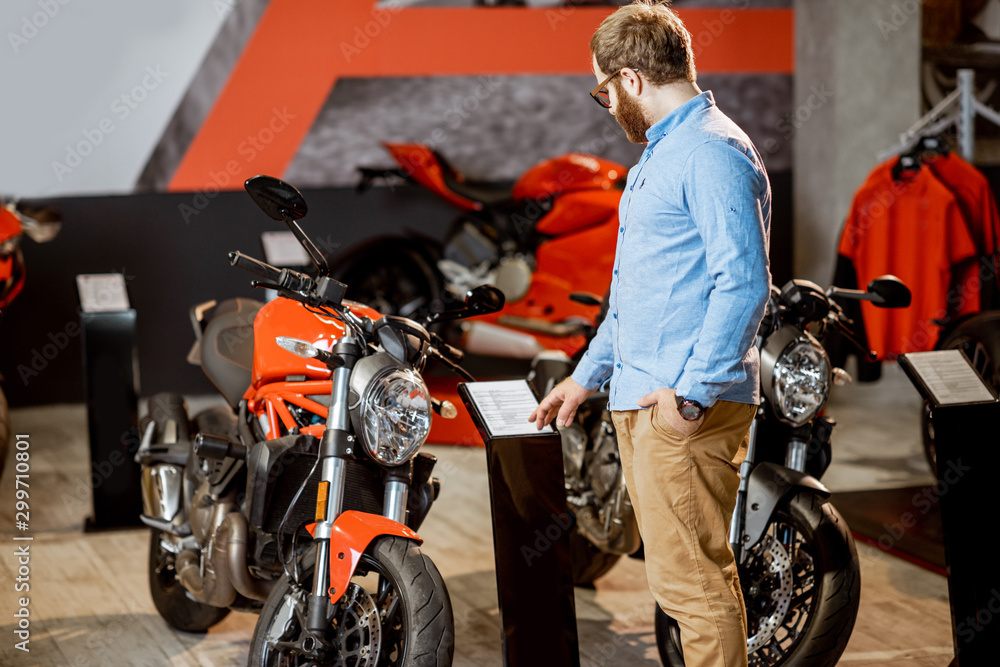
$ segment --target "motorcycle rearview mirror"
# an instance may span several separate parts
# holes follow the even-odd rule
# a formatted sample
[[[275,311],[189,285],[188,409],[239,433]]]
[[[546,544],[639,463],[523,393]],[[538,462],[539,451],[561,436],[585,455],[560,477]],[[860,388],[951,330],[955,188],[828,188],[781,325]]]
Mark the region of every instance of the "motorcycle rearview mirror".
[[[505,303],[505,295],[500,289],[492,285],[481,285],[467,292],[466,301],[466,307],[471,314],[478,315],[493,313],[502,309]]]
[[[295,187],[277,178],[264,175],[257,175],[246,180],[244,186],[247,192],[262,211],[274,221],[284,222],[308,254],[321,275],[329,275],[329,266],[324,256],[296,222],[306,216],[308,209],[305,199]]]
[[[870,299],[874,305],[885,308],[904,308],[910,305],[912,296],[908,287],[898,278],[892,275],[884,275],[874,279],[868,284],[867,292],[877,298]]]

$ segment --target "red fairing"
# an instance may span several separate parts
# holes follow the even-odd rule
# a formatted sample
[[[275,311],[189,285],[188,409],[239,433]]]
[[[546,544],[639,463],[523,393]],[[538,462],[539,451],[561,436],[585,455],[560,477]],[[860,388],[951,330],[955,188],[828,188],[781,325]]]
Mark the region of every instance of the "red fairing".
[[[270,382],[284,382],[288,376],[304,376],[308,380],[328,380],[331,372],[326,365],[313,359],[301,358],[279,347],[275,342],[276,337],[285,336],[304,340],[325,351],[329,351],[339,338],[343,336],[345,325],[335,318],[310,312],[302,304],[288,299],[278,298],[267,303],[257,314],[254,323],[254,356],[252,374],[252,388],[258,388]],[[382,316],[370,307],[346,301],[355,314],[377,320]]]
[[[517,200],[530,198],[535,199],[545,198],[563,193],[586,189],[609,190],[614,189],[618,181],[627,175],[628,169],[620,164],[593,156],[579,153],[571,153],[543,161],[525,172],[515,185],[513,191],[513,198]]]

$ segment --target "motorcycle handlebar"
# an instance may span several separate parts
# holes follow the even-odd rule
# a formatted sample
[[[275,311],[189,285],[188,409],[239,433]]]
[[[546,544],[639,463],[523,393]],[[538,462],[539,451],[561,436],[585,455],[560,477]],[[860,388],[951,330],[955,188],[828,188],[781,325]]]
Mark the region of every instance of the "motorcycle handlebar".
[[[272,282],[279,282],[282,272],[277,268],[246,255],[238,251],[229,253],[229,258],[232,266],[239,268]]]

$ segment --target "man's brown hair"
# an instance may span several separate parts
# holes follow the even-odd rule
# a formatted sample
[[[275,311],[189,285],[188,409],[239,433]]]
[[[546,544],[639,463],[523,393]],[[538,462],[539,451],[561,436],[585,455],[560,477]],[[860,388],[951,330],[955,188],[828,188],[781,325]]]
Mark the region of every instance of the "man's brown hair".
[[[603,21],[595,32],[590,43],[590,48],[600,68],[606,75],[610,75],[625,67],[641,71],[652,84],[660,85],[683,80],[694,82],[697,77],[691,45],[691,36],[677,15],[663,3],[646,0],[638,0],[632,4],[621,7]]]

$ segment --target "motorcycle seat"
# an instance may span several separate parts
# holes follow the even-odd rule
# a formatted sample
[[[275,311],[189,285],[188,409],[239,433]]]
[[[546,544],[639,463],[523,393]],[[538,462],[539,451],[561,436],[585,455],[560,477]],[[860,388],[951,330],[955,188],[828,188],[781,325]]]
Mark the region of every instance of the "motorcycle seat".
[[[505,184],[481,181],[473,181],[465,179],[454,169],[440,153],[434,150],[434,156],[440,165],[443,179],[447,188],[460,196],[488,207],[510,200],[512,196],[513,186]]]
[[[231,406],[236,407],[251,383],[253,352],[253,324],[255,316],[264,304],[253,299],[237,298],[222,302],[215,308],[207,325],[201,343],[201,365],[205,373]]]

